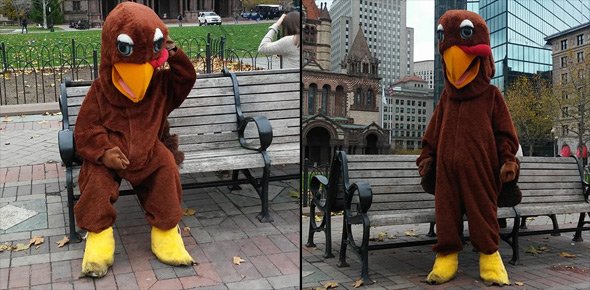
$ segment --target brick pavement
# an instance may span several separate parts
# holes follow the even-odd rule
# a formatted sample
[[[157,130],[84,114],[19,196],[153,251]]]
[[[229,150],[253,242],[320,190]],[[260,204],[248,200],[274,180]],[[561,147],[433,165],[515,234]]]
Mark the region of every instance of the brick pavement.
[[[546,235],[520,237],[521,264],[516,266],[508,264],[512,252],[509,246],[502,240],[500,250],[513,285],[503,287],[503,289],[590,289],[590,232],[586,231],[583,235],[585,242],[575,243],[571,241],[573,233],[563,233],[557,237]],[[478,255],[468,243],[459,256],[459,272],[455,279],[442,285],[431,286],[423,282],[431,269],[435,256],[430,246],[421,246],[373,251],[369,251],[369,276],[377,283],[363,286],[362,289],[460,289],[499,288],[497,287],[486,287],[479,278]],[[352,285],[360,276],[361,267],[359,257],[349,249],[347,253],[347,261],[351,267],[341,268],[337,267],[343,216],[334,216],[332,220],[333,253],[337,258],[323,259],[325,244],[323,232],[315,235],[316,248],[302,248],[302,289],[312,289],[333,281],[339,284],[338,289],[353,289]],[[370,236],[375,237],[382,231],[398,240],[421,239],[428,231],[428,224],[372,228]],[[548,218],[538,217],[528,223],[529,228],[540,227],[547,228],[551,222]],[[302,240],[305,244],[308,236],[309,220],[308,216],[302,216]],[[547,251],[535,256],[524,252],[530,246],[547,246]],[[573,216],[558,216],[561,226],[572,227]],[[419,237],[406,237],[405,232],[414,228]],[[559,252],[567,252],[577,256],[572,259],[561,257]],[[568,271],[572,266],[584,273]],[[514,282],[523,282],[523,286],[516,286]],[[361,230],[359,230],[355,237],[361,236]],[[304,208],[303,213],[309,213]]]
[[[38,212],[36,215],[6,230],[0,230],[0,243],[26,243],[32,236],[43,235],[46,241],[37,248],[16,252],[5,251],[0,253],[0,289],[193,289],[298,289],[300,284],[299,272],[300,262],[299,201],[290,197],[290,193],[298,189],[299,181],[272,182],[270,188],[270,207],[274,222],[262,224],[255,217],[261,205],[254,190],[247,186],[240,190],[230,192],[226,187],[187,190],[184,193],[183,207],[195,208],[195,216],[184,216],[180,224],[181,228],[190,227],[190,231],[183,231],[183,238],[187,249],[199,264],[192,267],[171,267],[158,262],[151,252],[149,242],[150,228],[135,196],[122,196],[116,203],[118,215],[114,228],[116,244],[115,263],[103,279],[79,278],[84,243],[71,243],[60,249],[56,244],[67,232],[68,227],[64,170],[59,163],[45,162],[53,159],[58,147],[47,147],[28,137],[25,126],[40,136],[51,136],[55,139],[59,124],[46,119],[53,116],[43,116],[41,121],[1,122],[0,131],[2,162],[0,168],[0,208],[9,204]],[[18,149],[6,147],[5,142],[37,148],[28,152],[29,156],[18,157],[10,156]],[[232,265],[232,256],[239,256],[247,261],[239,265]],[[299,167],[274,168],[290,172],[299,172]],[[57,141],[47,139],[47,145]],[[35,124],[45,126],[38,129]]]

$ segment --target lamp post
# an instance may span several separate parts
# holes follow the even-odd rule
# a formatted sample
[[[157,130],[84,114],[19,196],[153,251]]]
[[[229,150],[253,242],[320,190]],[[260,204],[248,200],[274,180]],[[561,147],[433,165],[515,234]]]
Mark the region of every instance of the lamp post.
[[[554,128],[552,128],[551,131],[551,133],[554,139],[553,146],[553,150],[554,156],[552,157],[556,157],[557,155],[557,145],[558,137],[556,133],[558,131]]]

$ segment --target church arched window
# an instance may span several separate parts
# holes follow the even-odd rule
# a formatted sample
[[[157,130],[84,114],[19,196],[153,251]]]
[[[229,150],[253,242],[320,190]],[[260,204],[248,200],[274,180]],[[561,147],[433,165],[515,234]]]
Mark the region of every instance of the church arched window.
[[[317,91],[317,86],[316,84],[312,84],[309,86],[308,93],[308,113],[309,115],[313,115],[315,112],[315,103]]]

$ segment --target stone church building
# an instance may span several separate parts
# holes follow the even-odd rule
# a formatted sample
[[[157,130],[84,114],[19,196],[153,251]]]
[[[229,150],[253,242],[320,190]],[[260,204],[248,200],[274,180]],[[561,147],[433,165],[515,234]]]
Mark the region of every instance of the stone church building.
[[[342,150],[350,154],[388,154],[390,149],[389,132],[378,125],[381,121],[380,107],[382,106],[378,72],[379,61],[370,51],[365,37],[361,28],[355,37],[339,72],[330,71],[330,55],[331,19],[325,4],[318,8],[313,0],[303,0],[304,12],[302,35],[303,49],[302,142],[304,147],[304,156],[312,162],[325,165],[330,162],[336,151]]]

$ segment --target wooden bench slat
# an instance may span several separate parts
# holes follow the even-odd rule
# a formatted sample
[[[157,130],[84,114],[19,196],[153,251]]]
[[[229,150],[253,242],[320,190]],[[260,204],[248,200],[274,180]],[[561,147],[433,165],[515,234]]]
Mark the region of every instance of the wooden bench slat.
[[[521,187],[521,191],[523,191],[523,195],[534,197],[539,196],[558,196],[565,195],[580,196],[581,194],[581,190],[580,188],[576,189],[550,189],[530,190],[531,189],[523,190]]]
[[[520,166],[521,166],[521,170],[528,169],[549,169],[553,170],[570,169],[577,169],[577,165],[574,163],[540,163],[522,162]]]
[[[582,186],[581,182],[575,183],[557,183],[557,182],[546,184],[542,183],[526,182],[521,182],[520,179],[518,185],[521,190],[543,189],[577,189],[581,191]]]
[[[542,196],[534,196],[524,195],[522,200],[521,205],[525,205],[541,203],[546,204],[544,203],[553,202],[557,203],[566,202],[572,202],[576,201],[580,202],[584,202],[584,198],[582,194],[578,192],[578,195],[564,195]]]
[[[581,180],[580,176],[576,176],[520,176],[519,178],[519,182],[538,182],[542,183],[561,182],[580,182]]]
[[[370,219],[372,228],[373,227],[392,225],[401,225],[425,223],[429,223],[435,220],[435,214],[433,210],[429,209],[398,210],[393,213],[390,211],[382,211],[374,210],[372,206],[368,213],[367,213]],[[507,218],[514,217],[515,214],[512,208],[498,208],[497,214],[499,218]]]
[[[527,170],[521,170],[521,172],[520,176],[576,176],[579,178],[580,174],[578,169],[557,169],[553,170],[549,169],[529,169]]]
[[[519,205],[518,208],[522,216],[527,216],[548,215],[553,214],[570,214],[575,213],[590,212],[590,204],[586,203],[573,203],[569,204],[563,203],[548,203],[544,204],[537,204]]]
[[[415,162],[418,156],[414,155],[378,155],[378,158],[374,155],[347,155],[349,165],[355,162],[405,162],[403,161],[410,162]]]
[[[412,192],[414,193],[400,194],[377,194],[373,195],[373,204],[380,203],[405,202],[434,201],[434,196],[427,193],[421,192]]]
[[[410,162],[397,162],[393,163],[387,162],[352,162],[348,164],[349,171],[362,170],[370,170],[393,169],[413,169],[417,171],[418,169],[414,161]]]
[[[522,157],[521,158],[521,162],[524,163],[570,163],[575,162],[575,159],[570,157],[536,157],[524,156]]]
[[[358,170],[354,171],[349,171],[349,178],[353,179],[376,178],[388,178],[411,177],[420,177],[418,170],[390,170],[380,169],[382,170],[370,171],[367,170],[363,171]]]

